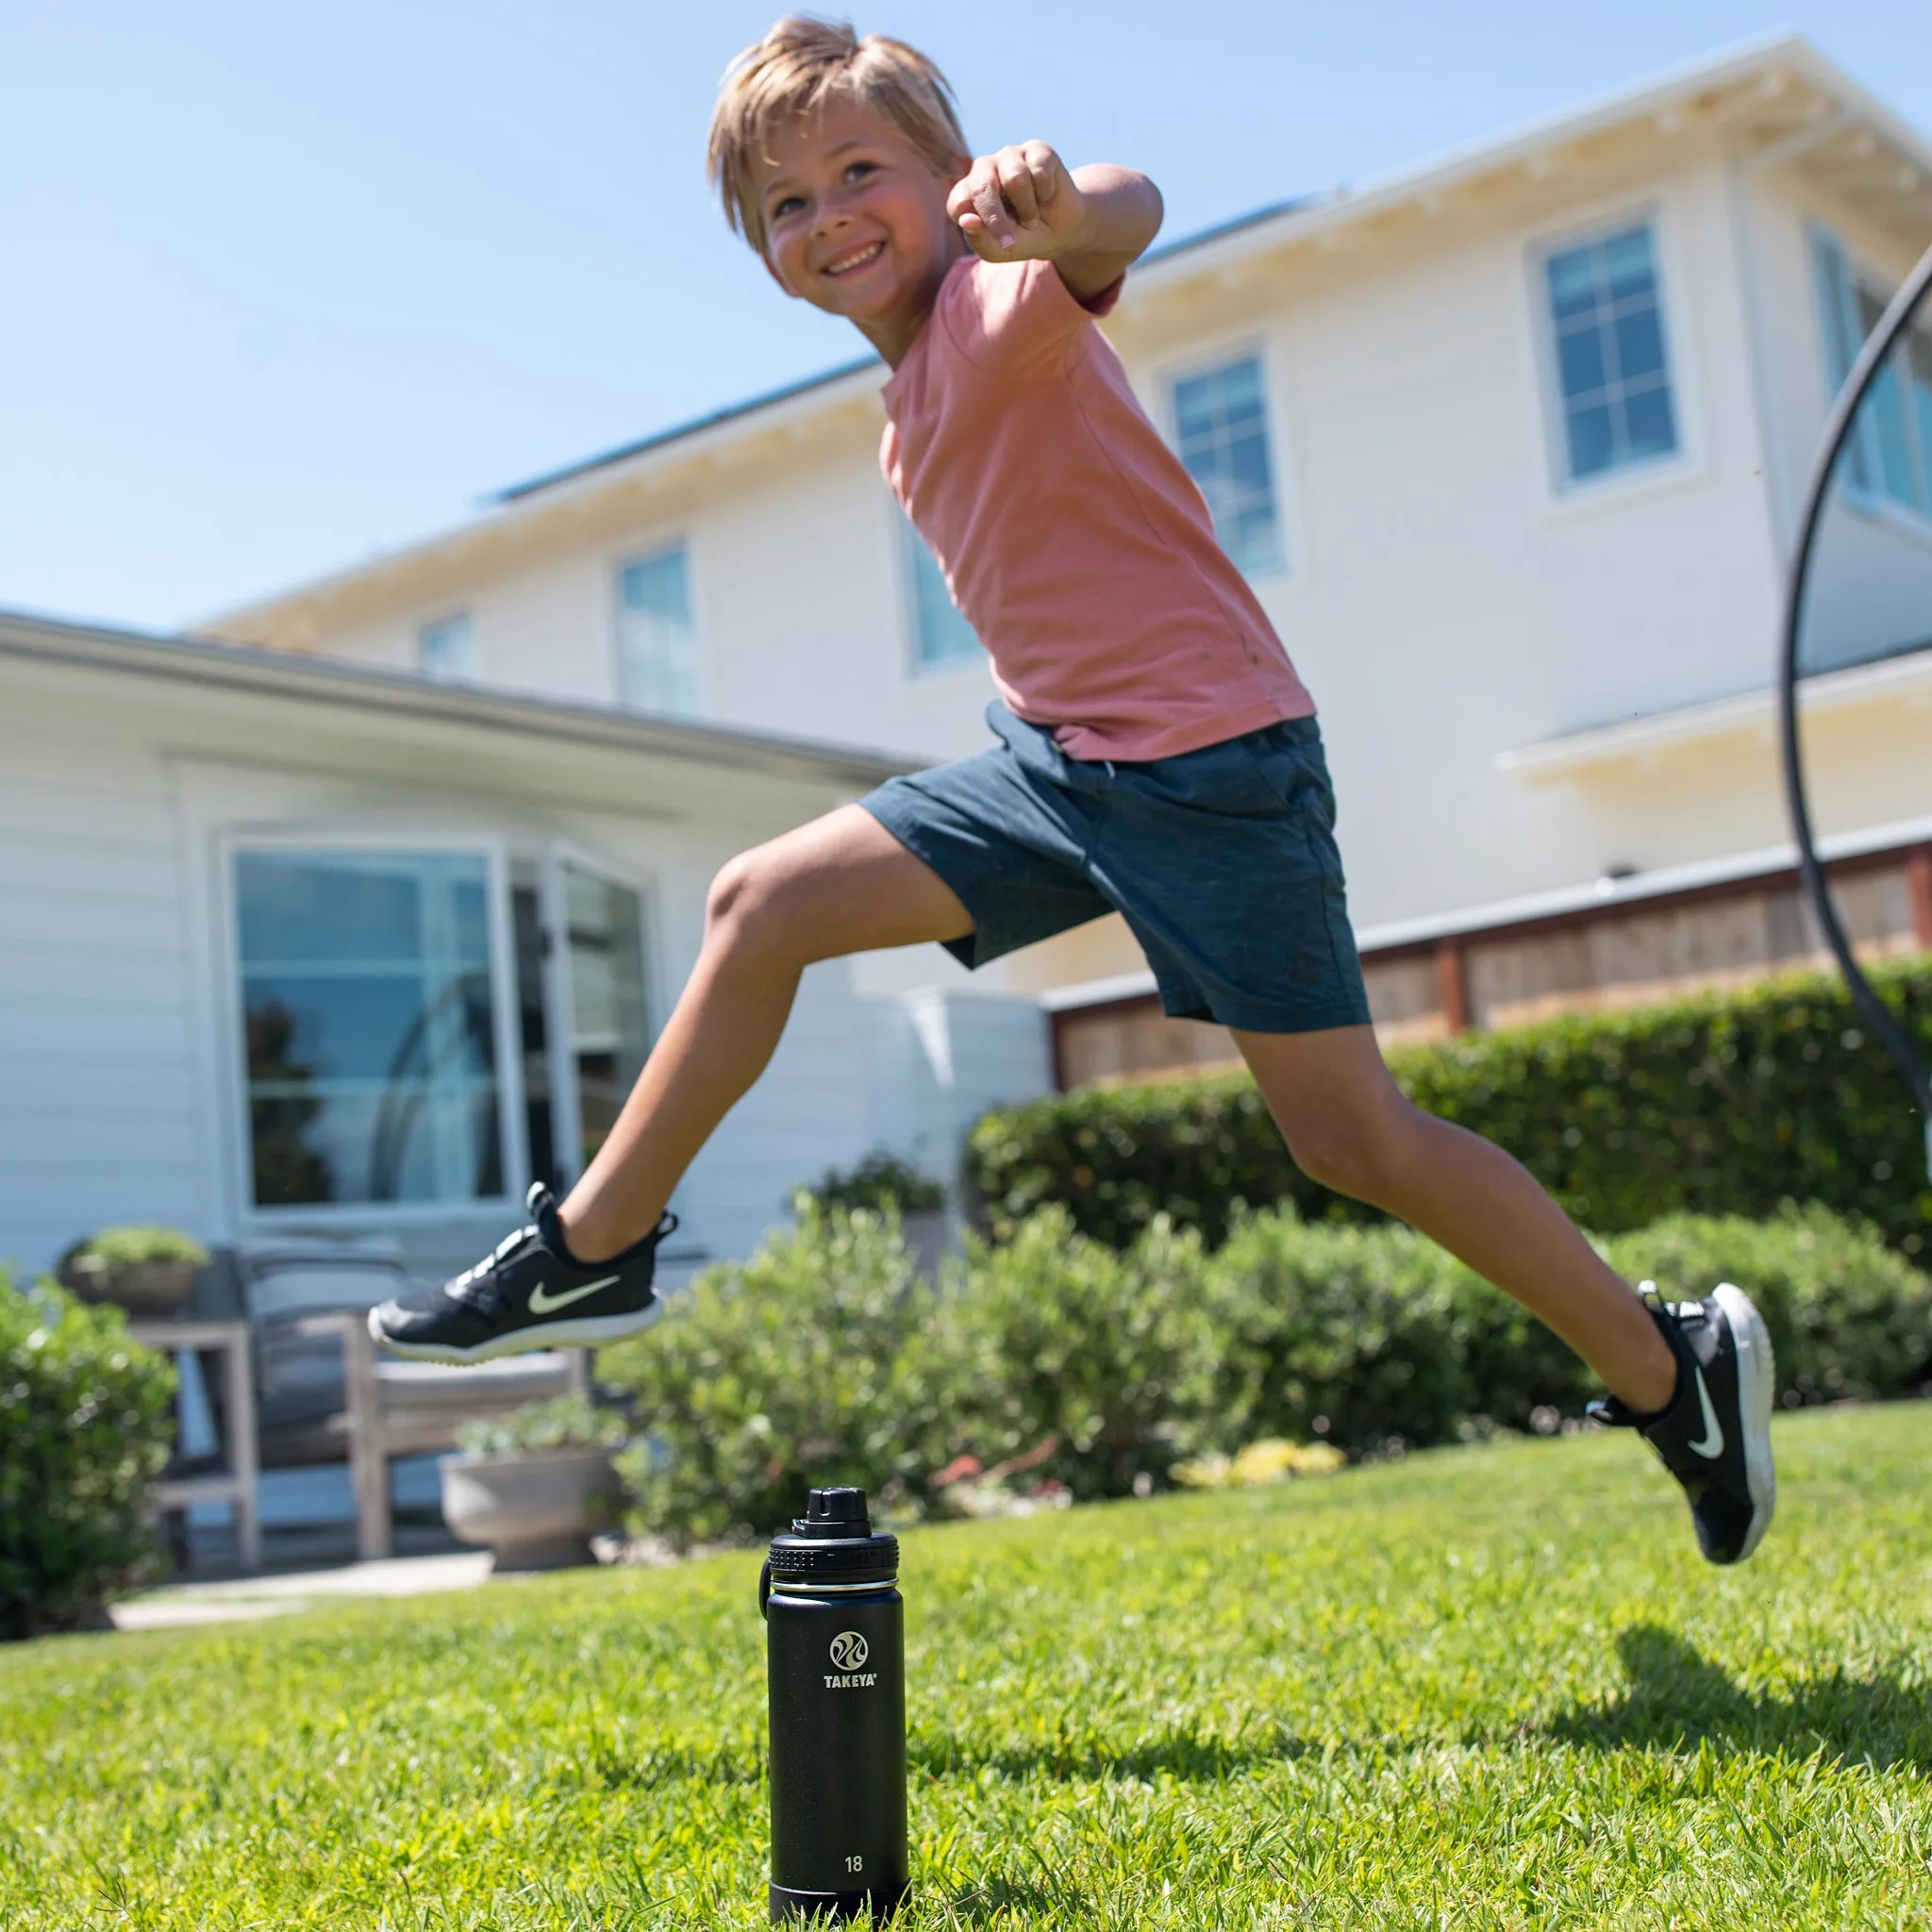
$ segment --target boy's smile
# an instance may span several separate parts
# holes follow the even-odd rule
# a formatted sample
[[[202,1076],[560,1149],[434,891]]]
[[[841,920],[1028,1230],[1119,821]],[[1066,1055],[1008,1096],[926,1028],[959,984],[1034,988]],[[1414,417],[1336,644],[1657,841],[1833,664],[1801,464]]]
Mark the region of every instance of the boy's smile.
[[[795,117],[774,129],[757,169],[757,192],[766,229],[765,261],[786,291],[853,322],[893,367],[901,360],[926,317],[947,270],[967,247],[945,208],[949,183],[888,121],[857,106],[838,105]]]

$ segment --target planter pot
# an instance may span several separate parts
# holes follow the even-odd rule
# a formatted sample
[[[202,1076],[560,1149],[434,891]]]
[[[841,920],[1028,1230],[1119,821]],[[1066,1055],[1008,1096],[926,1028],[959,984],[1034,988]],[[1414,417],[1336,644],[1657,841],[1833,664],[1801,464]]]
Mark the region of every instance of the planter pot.
[[[453,1454],[440,1458],[442,1510],[447,1526],[459,1540],[493,1550],[493,1574],[546,1570],[594,1562],[591,1537],[616,1523],[622,1495],[609,1449],[590,1447],[548,1449],[525,1454],[474,1458]]]
[[[153,1261],[111,1270],[97,1257],[82,1255],[62,1271],[62,1281],[84,1301],[119,1307],[132,1315],[163,1316],[175,1313],[187,1303],[192,1291],[197,1269],[192,1261]]]

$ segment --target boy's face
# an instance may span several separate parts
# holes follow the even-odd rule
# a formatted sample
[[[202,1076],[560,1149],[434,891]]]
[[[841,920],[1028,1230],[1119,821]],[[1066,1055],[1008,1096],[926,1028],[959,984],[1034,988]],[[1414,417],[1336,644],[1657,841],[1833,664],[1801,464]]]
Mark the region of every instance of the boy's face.
[[[945,209],[949,183],[890,124],[859,107],[844,104],[791,119],[773,130],[755,179],[766,228],[765,260],[785,291],[865,329],[891,332],[914,312],[922,320],[946,270],[965,246]],[[961,156],[958,174],[970,165]]]

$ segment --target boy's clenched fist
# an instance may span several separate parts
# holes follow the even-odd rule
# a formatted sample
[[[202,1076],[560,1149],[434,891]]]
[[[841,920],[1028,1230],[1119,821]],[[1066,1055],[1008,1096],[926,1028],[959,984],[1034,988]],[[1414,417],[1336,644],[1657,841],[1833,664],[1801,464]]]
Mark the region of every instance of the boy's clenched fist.
[[[1087,199],[1054,147],[1035,139],[978,158],[948,192],[946,208],[975,254],[989,261],[1050,260],[1082,247],[1089,213]]]

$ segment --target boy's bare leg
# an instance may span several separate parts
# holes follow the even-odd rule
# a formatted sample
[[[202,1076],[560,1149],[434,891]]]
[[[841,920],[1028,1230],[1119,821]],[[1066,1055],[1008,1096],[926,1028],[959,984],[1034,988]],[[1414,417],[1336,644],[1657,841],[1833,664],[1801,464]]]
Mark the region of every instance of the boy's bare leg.
[[[708,896],[705,940],[696,964],[614,1127],[559,1210],[570,1251],[586,1263],[617,1254],[654,1229],[679,1177],[731,1107],[752,1086],[777,1046],[805,966],[829,957],[964,936],[974,922],[952,890],[861,808],[850,805],[734,859],[720,873]]]
[[[1235,1032],[1235,1038],[1299,1166],[1318,1183],[1382,1208],[1423,1232],[1513,1297],[1557,1333],[1633,1410],[1654,1411],[1671,1401],[1676,1385],[1676,1359],[1639,1297],[1600,1258],[1551,1197],[1517,1160],[1477,1135],[1428,1115],[1406,1100],[1385,1068],[1372,1027],[1355,1026],[1301,1034]]]

